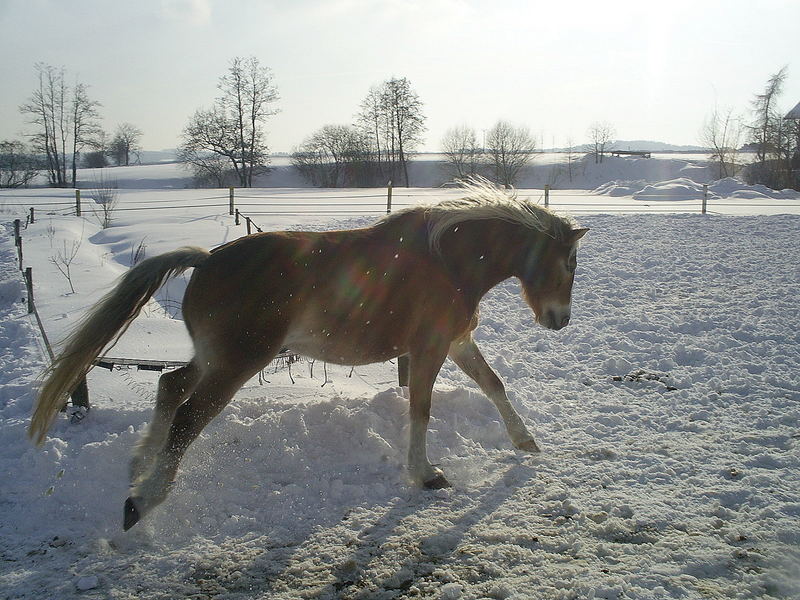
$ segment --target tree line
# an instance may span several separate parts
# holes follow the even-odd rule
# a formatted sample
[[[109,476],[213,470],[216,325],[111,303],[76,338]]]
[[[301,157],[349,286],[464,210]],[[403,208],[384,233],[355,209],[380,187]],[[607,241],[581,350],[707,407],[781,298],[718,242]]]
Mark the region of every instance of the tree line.
[[[33,127],[27,143],[17,140],[0,141],[0,187],[26,186],[40,171],[46,172],[51,186],[75,186],[77,165],[93,167],[128,164],[138,156],[142,131],[130,123],[121,123],[111,137],[100,127],[100,102],[90,97],[88,86],[79,81],[69,85],[65,71],[39,62],[35,67],[39,84],[20,109]],[[357,108],[351,124],[327,124],[307,136],[291,155],[293,165],[313,185],[324,187],[364,187],[387,184],[410,186],[409,163],[422,142],[426,119],[423,104],[407,78],[392,78],[370,88]],[[193,173],[199,185],[252,187],[257,177],[270,171],[266,123],[277,111],[278,92],[271,70],[252,57],[234,57],[218,82],[219,96],[206,108],[197,108],[183,130],[177,156]],[[720,178],[743,173],[747,181],[777,187],[798,187],[800,120],[786,120],[777,105],[787,74],[786,66],[770,77],[763,91],[756,94],[750,108],[752,117],[749,121],[731,111],[714,111],[701,128],[701,142],[714,151]],[[524,168],[540,150],[528,127],[499,119],[479,140],[475,129],[464,124],[447,130],[441,142],[447,174],[455,180],[480,175],[506,187],[516,184]],[[594,122],[587,132],[591,144],[583,146],[599,164],[613,145],[615,130],[608,122]],[[744,169],[740,159],[742,149],[754,151],[757,160]],[[569,140],[568,169],[571,178],[574,146]]]
[[[308,136],[291,154],[292,164],[307,181],[318,187],[369,187],[392,182],[396,185],[410,185],[409,164],[422,142],[426,118],[421,100],[408,79],[394,77],[371,87],[358,107],[351,124],[326,124]],[[268,106],[279,98],[269,70],[259,65],[257,58],[233,58],[227,73],[220,80],[218,87],[221,94],[210,109],[199,109],[185,128],[179,154],[180,160],[191,166],[199,182],[219,186],[235,183],[243,187],[252,187],[254,176],[268,171],[268,148],[262,137],[264,120],[278,111]],[[536,140],[528,128],[501,120],[494,125],[479,146],[475,130],[465,126],[453,128],[446,133],[442,143],[450,175],[458,180],[479,174],[507,187],[515,184],[524,166],[532,160],[537,150]],[[606,123],[597,123],[589,129],[600,162],[614,134],[613,128]]]
[[[292,154],[292,163],[309,182],[322,187],[359,187],[384,185],[391,180],[396,185],[410,185],[408,163],[421,142],[425,127],[425,117],[422,110],[423,105],[407,78],[391,78],[369,89],[361,104],[352,124],[324,126],[307,137]]]
[[[27,143],[21,140],[7,140],[0,142],[0,187],[20,187],[29,184],[39,172],[46,172],[50,185],[58,187],[75,186],[78,166],[97,167],[107,166],[111,160],[118,165],[128,165],[140,149],[141,130],[129,123],[121,123],[111,136],[101,128],[100,102],[90,96],[88,85],[76,79],[74,84],[69,84],[66,69],[37,62],[35,69],[37,76],[37,85],[28,100],[18,108],[32,127]]]
[[[713,150],[718,178],[741,176],[747,183],[754,184],[760,183],[775,189],[791,188],[800,189],[800,118],[786,118],[786,110],[779,107],[779,101],[789,69],[785,66],[768,78],[764,88],[755,94],[750,103],[749,118],[731,108],[723,109],[716,107],[704,122],[700,132],[700,142]],[[742,152],[756,155],[754,161],[747,163],[742,158]]]

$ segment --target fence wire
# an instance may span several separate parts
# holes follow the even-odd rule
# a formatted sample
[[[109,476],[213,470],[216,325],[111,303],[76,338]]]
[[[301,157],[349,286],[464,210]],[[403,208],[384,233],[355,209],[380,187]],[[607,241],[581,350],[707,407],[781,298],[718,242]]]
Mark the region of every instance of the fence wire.
[[[304,194],[295,197],[292,192],[268,194],[245,193],[233,196],[233,207],[247,209],[247,214],[240,212],[241,217],[253,216],[268,217],[283,216],[287,217],[316,216],[324,217],[379,216],[395,210],[401,210],[429,200],[437,193],[426,189],[419,193],[393,192],[390,210],[386,194],[367,193],[363,194]],[[630,202],[602,201],[603,195],[595,195],[588,192],[561,192],[549,189],[548,208],[563,209],[591,213],[628,214],[649,213],[682,214],[702,211],[701,197],[678,197],[668,194],[654,194],[640,197]],[[116,205],[112,212],[159,211],[177,211],[195,209],[215,209],[229,213],[231,206],[231,194],[205,196],[187,199],[185,204],[159,200],[138,200],[130,204]],[[77,214],[76,201],[42,202],[4,202],[0,196],[0,208],[17,208],[24,207],[50,215],[73,216]],[[737,203],[709,197],[706,206],[706,212],[715,213],[711,208],[800,208],[800,202]],[[81,206],[82,213],[94,214],[103,207],[88,194]],[[517,190],[520,195],[534,198],[539,194],[537,201],[541,205],[545,190],[534,189]],[[341,202],[340,200],[366,200],[366,202]],[[441,189],[450,195],[455,189]],[[592,198],[594,202],[573,201]],[[380,198],[386,202],[368,201]],[[408,202],[414,198],[419,202]],[[662,202],[669,205],[657,206]]]

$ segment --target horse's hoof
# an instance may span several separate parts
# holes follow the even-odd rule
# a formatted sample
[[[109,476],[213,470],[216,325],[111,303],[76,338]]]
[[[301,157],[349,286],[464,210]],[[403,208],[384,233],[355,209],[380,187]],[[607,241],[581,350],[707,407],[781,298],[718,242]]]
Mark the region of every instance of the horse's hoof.
[[[129,497],[126,501],[124,507],[124,523],[123,525],[124,531],[128,531],[132,527],[140,520],[140,514],[132,497]]]
[[[451,485],[442,473],[438,473],[433,477],[423,482],[424,488],[429,489],[439,489],[451,487]]]
[[[516,448],[523,451],[533,453],[538,453],[541,451],[535,440],[529,439],[516,444],[515,443]]]

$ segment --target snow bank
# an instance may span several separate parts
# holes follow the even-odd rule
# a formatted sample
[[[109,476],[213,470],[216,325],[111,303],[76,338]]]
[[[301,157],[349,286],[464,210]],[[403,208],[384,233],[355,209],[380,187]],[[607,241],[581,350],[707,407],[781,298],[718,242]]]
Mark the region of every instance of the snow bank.
[[[796,199],[800,198],[800,192],[791,189],[775,190],[760,184],[752,185],[748,185],[734,178],[725,178],[714,182],[709,187],[709,191],[720,197],[743,198],[749,199],[760,198],[785,199]]]
[[[703,198],[703,186],[694,181],[686,178],[680,178],[657,183],[645,185],[642,189],[632,194],[633,198],[637,200],[654,201],[697,200]]]
[[[591,193],[613,196],[632,196],[635,200],[648,201],[659,201],[670,202],[684,200],[697,200],[702,199],[704,193],[702,180],[698,181],[687,177],[683,177],[654,183],[648,183],[643,180],[629,181],[610,181],[594,189]],[[791,189],[781,190],[773,190],[763,185],[748,185],[734,178],[725,178],[708,184],[709,200],[716,200],[728,198],[746,200],[776,199],[781,200],[795,200],[800,199],[800,192]]]

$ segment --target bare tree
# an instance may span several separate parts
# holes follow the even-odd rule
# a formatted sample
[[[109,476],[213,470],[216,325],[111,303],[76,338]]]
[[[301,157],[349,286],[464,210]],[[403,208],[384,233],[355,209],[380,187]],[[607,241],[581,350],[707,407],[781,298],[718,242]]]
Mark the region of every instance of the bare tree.
[[[17,188],[26,186],[37,176],[43,166],[35,156],[28,152],[24,144],[17,140],[0,142],[0,188]]]
[[[377,153],[379,166],[383,169],[382,173],[395,181],[401,174],[407,187],[409,184],[408,167],[409,153],[413,152],[421,142],[422,134],[425,130],[425,117],[422,112],[422,104],[407,78],[393,78],[371,89],[361,106],[361,111],[357,118],[358,122],[370,135],[371,142]]]
[[[131,155],[138,156],[138,153],[141,149],[140,142],[142,135],[142,131],[134,125],[125,121],[117,127],[108,151],[118,166],[124,165],[127,166],[130,164]]]
[[[421,136],[425,129],[424,124],[425,118],[422,112],[422,104],[417,95],[411,88],[410,81],[406,78],[396,79],[392,77],[385,85],[383,101],[390,125],[392,140],[392,148],[396,150],[398,160],[403,173],[406,188],[409,184],[408,167],[408,153],[413,151],[421,141]]]
[[[209,161],[208,155],[217,155],[230,163],[230,168],[235,174],[240,186],[250,188],[253,184],[253,177],[266,167],[268,160],[268,149],[265,142],[263,126],[267,118],[278,111],[270,107],[279,97],[270,71],[267,67],[261,66],[257,58],[251,57],[246,59],[237,57],[232,60],[226,74],[220,79],[219,88],[222,94],[210,108],[197,110],[183,132],[180,156],[197,171],[220,176],[219,160]]]
[[[107,178],[101,169],[100,176],[93,180],[93,186],[89,193],[95,204],[92,209],[93,214],[102,228],[107,228],[111,225],[118,202],[118,184],[116,179]]]
[[[58,270],[67,280],[72,293],[75,293],[71,272],[71,266],[77,254],[82,242],[82,236],[80,240],[69,242],[63,241],[63,247],[55,252],[50,258],[50,260]]]
[[[574,169],[575,155],[575,145],[573,137],[568,137],[566,141],[567,141],[567,147],[566,151],[567,157],[567,171],[570,184],[573,180]]]
[[[616,134],[615,128],[607,122],[594,122],[589,129],[589,135],[594,148],[595,163],[602,163],[605,151],[607,146],[613,143],[613,139]]]
[[[292,155],[293,163],[300,173],[314,184],[323,187],[351,186],[355,187],[374,184],[375,169],[372,161],[368,142],[362,132],[355,127],[346,125],[326,125],[309,137]]]
[[[177,159],[192,171],[196,185],[203,187],[224,187],[239,182],[238,178],[231,167],[231,161],[224,155],[196,148],[191,145],[184,143],[179,148],[177,152]]]
[[[771,137],[777,122],[781,120],[778,112],[777,99],[781,93],[787,74],[787,65],[769,78],[763,92],[756,95],[751,104],[754,117],[754,121],[751,128],[753,139],[756,145],[757,159],[763,165],[766,160],[769,149]]]
[[[522,168],[530,162],[536,149],[536,142],[527,127],[514,125],[506,121],[500,120],[487,132],[486,141],[487,160],[496,183],[509,187],[514,185]]]
[[[29,122],[37,127],[37,131],[30,136],[34,151],[44,156],[49,178],[51,184],[60,187],[66,186],[66,154],[68,127],[68,110],[66,104],[67,90],[64,69],[57,69],[43,63],[37,63],[35,67],[38,77],[38,86],[26,104],[20,105],[20,112],[29,116]]]
[[[728,109],[725,113],[721,113],[716,107],[711,116],[706,119],[700,133],[700,143],[713,149],[718,167],[718,177],[722,178],[735,175],[738,167],[736,161],[737,153],[740,143],[742,127],[739,117],[734,114],[732,109]]]
[[[778,107],[778,100],[787,75],[787,67],[785,66],[769,78],[763,92],[756,95],[751,104],[754,118],[750,127],[752,143],[756,146],[757,163],[749,166],[746,173],[747,180],[752,183],[761,183],[777,189],[799,185],[792,169],[792,162],[800,151],[797,147],[798,139],[797,122],[783,118],[782,112]]]
[[[98,109],[100,103],[89,98],[86,85],[81,83],[77,82],[72,92],[70,107],[70,117],[72,128],[72,186],[76,187],[76,179],[77,165],[79,154],[86,145],[92,146],[96,138],[101,132]]]
[[[229,119],[224,107],[217,102],[209,109],[201,109],[195,112],[182,134],[183,140],[178,150],[179,159],[191,167],[197,177],[207,176],[216,179],[221,186],[228,173],[233,173],[236,181],[239,185],[246,187],[247,178],[239,158],[239,142],[234,121]]]
[[[255,169],[266,162],[268,155],[267,147],[263,140],[262,125],[268,117],[276,114],[277,110],[269,108],[278,98],[277,89],[274,85],[270,69],[260,65],[258,59],[252,56],[248,58],[237,57],[232,60],[228,71],[221,79],[218,87],[222,92],[221,103],[227,110],[235,125],[242,186],[252,187]]]
[[[389,159],[387,149],[389,144],[384,144],[387,134],[387,120],[382,109],[381,92],[380,86],[372,86],[360,106],[360,111],[357,116],[357,123],[361,127],[368,142],[379,172],[384,176],[392,177],[391,173],[387,175],[384,163],[388,163]]]
[[[64,68],[57,69],[43,63],[37,63],[35,67],[38,77],[38,86],[27,102],[20,107],[20,111],[29,116],[29,122],[36,127],[36,131],[30,136],[34,151],[44,157],[50,183],[56,186],[63,187],[70,183],[74,186],[76,182],[76,172],[79,153],[86,145],[90,145],[94,136],[99,130],[99,103],[89,98],[87,85],[77,82],[71,89],[67,84]],[[67,175],[68,150],[72,155],[72,176],[70,181]]]
[[[483,148],[479,146],[476,133],[474,129],[465,125],[460,125],[447,130],[442,139],[441,146],[446,159],[445,167],[451,176],[460,180],[478,175],[483,159]]]

